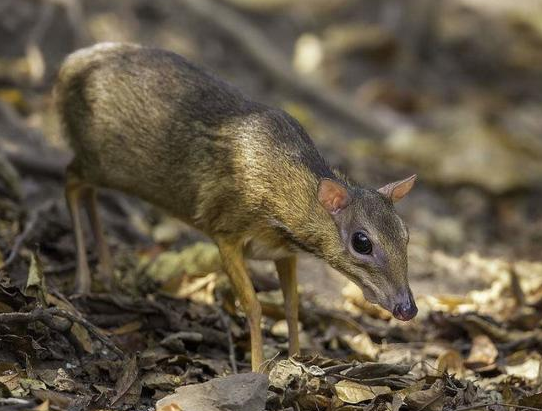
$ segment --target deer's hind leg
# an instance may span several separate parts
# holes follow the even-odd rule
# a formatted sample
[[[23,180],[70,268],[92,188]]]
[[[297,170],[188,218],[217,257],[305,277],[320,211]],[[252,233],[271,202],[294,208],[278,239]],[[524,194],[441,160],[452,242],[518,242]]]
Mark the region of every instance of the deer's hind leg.
[[[76,266],[75,289],[76,293],[86,294],[90,293],[91,287],[91,276],[86,251],[87,251],[85,242],[81,212],[81,207],[85,208],[98,252],[99,268],[100,278],[104,284],[106,289],[110,289],[112,285],[112,261],[111,256],[103,230],[97,207],[96,194],[96,189],[93,185],[81,178],[77,172],[75,163],[68,165],[65,192],[68,208],[71,218],[75,237],[77,262]]]
[[[96,195],[96,188],[92,186],[89,186],[84,189],[83,196],[84,206],[86,210],[97,249],[98,255],[98,261],[99,265],[98,269],[99,276],[104,285],[107,290],[111,290],[113,283],[113,269],[111,256],[98,211]]]
[[[81,218],[81,211],[82,199],[84,195],[84,190],[88,187],[68,166],[65,190],[66,201],[72,222],[74,232],[76,249],[76,264],[75,293],[86,294],[90,293],[91,285],[91,277],[86,252],[86,246],[84,237],[83,226]]]

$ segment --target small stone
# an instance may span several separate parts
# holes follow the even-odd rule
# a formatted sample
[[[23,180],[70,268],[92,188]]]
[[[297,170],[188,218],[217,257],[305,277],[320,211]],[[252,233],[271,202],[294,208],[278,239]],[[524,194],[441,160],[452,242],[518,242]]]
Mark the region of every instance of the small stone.
[[[226,377],[216,378],[205,383],[184,386],[177,389],[175,393],[164,398],[158,401],[156,405],[157,411],[162,411],[176,409],[180,409],[184,411],[263,411],[265,406],[267,395],[268,379],[267,375],[257,373],[234,374]]]

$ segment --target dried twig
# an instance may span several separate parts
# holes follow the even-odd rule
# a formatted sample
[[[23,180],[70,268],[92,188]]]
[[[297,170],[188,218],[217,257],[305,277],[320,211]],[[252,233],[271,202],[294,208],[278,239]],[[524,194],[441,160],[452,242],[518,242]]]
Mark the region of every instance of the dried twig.
[[[233,373],[238,374],[238,369],[237,364],[235,356],[235,349],[232,336],[231,330],[230,321],[229,317],[225,314],[223,310],[219,307],[218,313],[225,330],[227,337],[229,349],[229,357],[232,368]],[[220,303],[220,307],[223,306]]]
[[[416,377],[408,375],[399,376],[393,375],[389,375],[381,377],[367,378],[350,377],[339,373],[330,373],[326,372],[326,376],[327,375],[333,376],[339,379],[347,380],[359,383],[370,385],[376,385],[380,383],[384,382],[384,385],[388,385],[391,383],[398,387],[405,388],[409,386],[416,381]]]
[[[252,58],[259,65],[270,74],[273,78],[286,85],[291,89],[315,101],[360,127],[367,137],[384,137],[400,125],[406,125],[406,120],[398,115],[388,110],[381,109],[359,110],[348,95],[296,74],[292,69],[287,59],[279,49],[273,45],[261,31],[251,23],[236,12],[219,2],[208,0],[177,0],[183,5],[229,34]]]
[[[55,199],[49,199],[39,206],[32,211],[23,231],[16,238],[12,249],[8,257],[5,261],[3,265],[0,266],[0,270],[7,268],[8,266],[12,264],[18,255],[21,247],[34,228],[38,220],[41,213],[50,209],[55,203]],[[0,272],[0,278],[2,275]]]
[[[260,365],[257,371],[257,372],[262,373],[268,373],[275,364],[275,361],[277,357],[281,354],[279,350],[272,358],[266,360],[261,364]]]
[[[100,333],[96,327],[84,318],[64,310],[54,307],[49,308],[36,308],[29,312],[24,312],[4,313],[0,314],[0,323],[25,322],[30,322],[39,321],[56,330],[61,332],[65,332],[71,328],[71,323],[77,323],[84,327],[89,333],[97,339],[120,359],[124,359],[124,353],[111,341]],[[69,322],[59,320],[54,316],[69,320]]]

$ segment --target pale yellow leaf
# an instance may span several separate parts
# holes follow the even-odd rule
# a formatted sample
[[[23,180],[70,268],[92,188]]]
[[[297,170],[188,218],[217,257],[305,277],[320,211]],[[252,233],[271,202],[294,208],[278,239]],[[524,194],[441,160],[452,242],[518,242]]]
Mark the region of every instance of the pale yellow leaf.
[[[356,404],[360,402],[370,400],[380,395],[390,393],[391,389],[386,386],[370,386],[364,385],[348,380],[343,380],[335,385],[335,388],[337,395],[343,402],[351,404]]]

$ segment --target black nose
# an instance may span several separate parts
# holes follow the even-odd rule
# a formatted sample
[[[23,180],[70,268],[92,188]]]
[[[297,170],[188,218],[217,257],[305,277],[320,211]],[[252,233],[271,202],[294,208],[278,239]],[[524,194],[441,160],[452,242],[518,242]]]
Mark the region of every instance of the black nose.
[[[405,321],[410,320],[416,316],[418,310],[414,301],[412,297],[409,297],[406,301],[395,305],[393,312],[394,317],[400,320]]]

